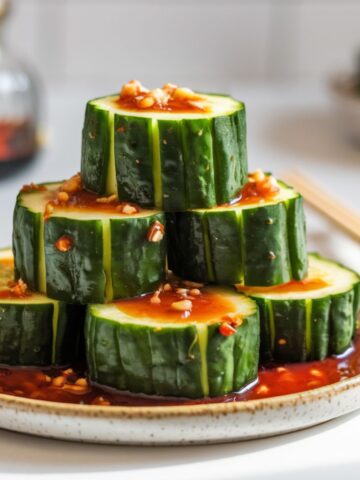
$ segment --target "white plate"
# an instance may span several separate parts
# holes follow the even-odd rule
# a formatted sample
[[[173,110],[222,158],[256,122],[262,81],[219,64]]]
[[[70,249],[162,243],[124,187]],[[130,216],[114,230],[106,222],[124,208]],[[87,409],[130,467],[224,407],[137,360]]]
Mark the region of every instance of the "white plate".
[[[10,430],[53,438],[87,442],[134,445],[174,445],[220,443],[266,437],[302,429],[322,423],[360,408],[360,374],[358,376],[327,386],[305,392],[267,399],[238,402],[188,406],[143,407],[89,406],[32,400],[0,394],[0,427]]]

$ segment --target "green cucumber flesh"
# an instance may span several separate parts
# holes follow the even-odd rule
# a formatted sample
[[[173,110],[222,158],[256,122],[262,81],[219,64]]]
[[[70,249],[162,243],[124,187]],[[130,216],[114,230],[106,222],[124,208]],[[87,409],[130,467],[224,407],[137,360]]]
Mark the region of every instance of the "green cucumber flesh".
[[[263,286],[285,283],[292,279],[301,280],[307,273],[307,259],[304,217],[302,213],[303,206],[301,196],[291,188],[280,182],[280,191],[273,199],[254,204],[238,204],[222,206],[209,209],[196,209],[185,212],[167,213],[169,267],[177,275],[197,281],[225,284],[238,283]]]
[[[153,112],[121,109],[117,103],[118,96],[114,95],[89,101],[87,106],[83,134],[82,159],[81,175],[86,188],[99,194],[117,194],[121,200],[132,201],[146,207],[155,206],[166,211],[179,211],[190,208],[207,208],[227,202],[234,198],[246,180],[247,172],[246,132],[245,107],[243,103],[226,96],[208,94],[203,96],[211,106],[211,112],[197,113]]]
[[[168,317],[153,315],[135,316],[124,308],[121,301],[104,305],[89,305],[86,318],[85,335],[87,357],[90,378],[95,382],[119,389],[139,393],[197,398],[221,395],[238,390],[257,379],[259,348],[259,318],[255,302],[228,289],[210,287],[203,290],[201,295],[218,294],[231,304],[231,311],[242,317],[242,323],[231,336],[224,336],[218,330],[223,320],[214,313],[201,321],[193,320],[191,312],[187,319],[176,320],[168,313]],[[150,307],[156,309],[155,304]]]
[[[290,284],[286,288],[286,292],[281,286],[281,291],[276,292],[276,289],[246,288],[239,286],[239,291],[245,293],[255,300],[259,306],[262,329],[261,350],[264,359],[273,359],[281,361],[294,361],[321,360],[330,355],[341,354],[349,348],[355,333],[359,308],[357,297],[360,286],[360,278],[356,273],[332,261],[326,259],[316,254],[309,254],[309,273],[306,280],[319,279],[327,284],[317,288],[295,291]]]
[[[16,297],[5,294],[10,293],[9,282],[13,280],[14,276],[13,268],[7,265],[14,258],[11,249],[2,249],[0,253],[0,291],[4,294],[0,298],[0,363],[11,365],[31,365],[42,366],[67,364],[77,358],[81,333],[83,327],[84,311],[76,310],[62,302],[51,299],[42,294],[29,292],[26,296]]]
[[[46,184],[47,190],[19,194],[14,216],[14,244],[16,273],[34,290],[38,290],[54,298],[71,303],[87,304],[93,302],[102,303],[117,298],[130,297],[153,291],[163,280],[165,273],[165,259],[166,255],[165,240],[158,242],[150,242],[147,238],[147,231],[154,222],[165,223],[164,213],[154,210],[143,210],[131,215],[109,213],[101,210],[77,210],[58,207],[46,221],[43,214],[47,200],[52,198],[60,184]],[[59,251],[54,244],[65,235],[71,239],[72,245],[68,252]],[[28,230],[31,234],[23,236],[24,218],[29,226]]]

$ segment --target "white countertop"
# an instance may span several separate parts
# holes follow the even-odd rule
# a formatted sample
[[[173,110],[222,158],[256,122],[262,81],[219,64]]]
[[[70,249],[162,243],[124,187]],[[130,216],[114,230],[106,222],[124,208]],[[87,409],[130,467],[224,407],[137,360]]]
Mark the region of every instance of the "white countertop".
[[[26,478],[32,474],[54,479],[108,478],[141,479],[204,479],[208,480],[247,479],[315,479],[337,480],[342,476],[348,480],[359,478],[360,461],[359,450],[360,415],[352,414],[323,425],[300,432],[270,439],[216,446],[180,447],[126,447],[74,444],[0,431],[0,479]],[[282,171],[296,166],[311,176],[360,213],[360,152],[346,142],[335,127],[331,109],[326,92],[316,86],[251,86],[235,87],[232,93],[245,100],[248,114],[249,169],[260,167],[280,175]],[[0,247],[10,244],[12,213],[15,196],[21,185],[25,183],[66,178],[79,170],[82,120],[86,98],[99,95],[100,89],[89,89],[85,92],[58,90],[48,97],[48,144],[37,160],[17,174],[0,180],[0,210],[1,214]],[[320,249],[323,253],[343,262],[360,271],[360,247],[336,230],[326,221],[309,211],[308,219],[309,249]]]

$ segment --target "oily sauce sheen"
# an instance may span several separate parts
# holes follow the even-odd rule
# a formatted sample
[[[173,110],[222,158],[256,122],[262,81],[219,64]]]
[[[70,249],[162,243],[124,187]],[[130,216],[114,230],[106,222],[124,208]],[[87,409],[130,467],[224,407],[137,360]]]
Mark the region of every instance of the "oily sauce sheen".
[[[279,193],[280,188],[277,184],[275,179],[270,175],[264,175],[263,179],[258,181],[253,181],[251,177],[252,174],[249,174],[249,180],[242,188],[238,194],[233,200],[228,203],[226,203],[222,206],[234,206],[238,205],[240,206],[260,204],[264,203],[268,201],[274,201]],[[271,185],[270,181],[275,182],[275,184]]]
[[[319,289],[325,288],[330,285],[324,280],[319,278],[306,278],[300,281],[292,280],[290,282],[283,284],[267,287],[254,287],[238,286],[237,288],[243,292],[250,294],[262,293],[263,294],[267,293],[276,294],[288,293],[301,292],[311,291]]]
[[[127,202],[120,202],[115,199],[107,202],[102,200],[102,199],[106,200],[106,197],[101,197],[85,190],[81,190],[71,194],[67,203],[59,202],[57,203],[54,201],[56,197],[56,193],[53,194],[54,200],[50,200],[55,209],[60,208],[61,210],[66,209],[76,211],[101,212],[111,214],[117,214],[121,213],[122,207],[126,205],[130,205],[134,207],[134,213],[138,213],[143,210],[137,205]]]
[[[171,307],[172,303],[180,301],[179,295],[175,292],[162,292],[160,296],[161,303],[153,305],[150,301],[152,295],[145,295],[136,299],[120,300],[114,303],[126,314],[139,318],[152,318],[169,322],[194,321],[199,322],[203,321],[205,322],[212,318],[216,321],[227,314],[235,312],[236,308],[234,304],[220,295],[203,291],[200,295],[195,297],[187,296],[186,298],[191,298],[192,306],[191,311],[185,311],[183,312],[175,310]]]
[[[189,113],[193,114],[196,113],[200,114],[209,112],[212,110],[206,104],[202,96],[199,95],[192,98],[191,101],[170,98],[165,105],[156,103],[150,108],[140,108],[138,105],[135,97],[118,98],[115,102],[115,107],[136,112],[166,112],[187,114]]]
[[[94,193],[89,192],[83,189],[78,190],[70,193],[68,200],[64,202],[58,199],[58,191],[49,192],[48,198],[48,202],[52,207],[53,210],[60,209],[81,212],[95,212],[111,214],[120,214],[127,213],[123,211],[124,207],[132,207],[131,214],[141,213],[143,210],[139,205],[129,202],[121,202],[113,195],[102,197]],[[247,182],[237,197],[233,201],[228,204],[224,204],[224,206],[244,205],[249,204],[253,205],[263,203],[267,201],[273,201],[279,190],[270,190],[262,186],[262,182]],[[46,187],[34,185],[23,186],[23,192],[29,191],[46,189]],[[52,216],[45,209],[45,218]]]
[[[189,405],[246,401],[278,396],[300,392],[328,385],[360,374],[360,336],[358,335],[353,346],[347,353],[337,357],[331,357],[324,360],[297,364],[274,364],[264,365],[260,367],[258,382],[253,387],[242,392],[211,398],[195,400],[153,397],[123,393],[95,385],[90,385],[79,393],[71,391],[67,388],[52,386],[51,379],[61,374],[61,369],[52,369],[4,367],[0,368],[0,392],[11,395],[42,400],[68,403],[94,405],[133,406]],[[77,378],[84,375],[83,369],[74,367],[74,377],[69,380],[75,382]]]

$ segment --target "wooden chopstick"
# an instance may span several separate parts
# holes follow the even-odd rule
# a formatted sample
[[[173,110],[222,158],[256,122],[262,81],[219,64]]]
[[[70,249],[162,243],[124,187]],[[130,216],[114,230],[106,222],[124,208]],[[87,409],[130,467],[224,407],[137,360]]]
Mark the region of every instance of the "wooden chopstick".
[[[337,225],[345,232],[354,238],[358,242],[360,242],[360,216],[344,205],[330,194],[323,189],[320,185],[302,173],[296,170],[292,170],[284,173],[281,177],[286,182],[301,194],[306,202],[335,223]]]

